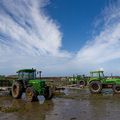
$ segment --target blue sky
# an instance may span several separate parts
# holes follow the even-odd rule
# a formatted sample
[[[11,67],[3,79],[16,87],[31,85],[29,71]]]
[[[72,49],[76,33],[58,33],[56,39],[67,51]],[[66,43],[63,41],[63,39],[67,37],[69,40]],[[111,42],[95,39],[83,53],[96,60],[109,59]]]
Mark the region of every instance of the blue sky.
[[[40,0],[1,0],[0,3],[0,67],[0,74],[15,74],[15,71],[22,68],[35,68],[43,71],[43,76],[64,76],[75,74],[89,74],[89,71],[102,69],[106,71],[107,74],[114,73],[112,74],[120,75],[120,28],[120,0],[92,0],[92,2],[89,0]]]
[[[61,30],[63,34],[62,44],[62,48],[65,49],[66,49],[71,52],[77,52],[85,43],[88,40],[92,37],[92,33],[94,28],[94,24],[96,17],[98,17],[99,16],[101,12],[104,8],[109,2],[108,0],[93,0],[92,2],[89,0],[64,0],[64,2],[61,0],[53,0],[50,2],[52,3],[48,5],[46,9],[49,15],[60,24]]]

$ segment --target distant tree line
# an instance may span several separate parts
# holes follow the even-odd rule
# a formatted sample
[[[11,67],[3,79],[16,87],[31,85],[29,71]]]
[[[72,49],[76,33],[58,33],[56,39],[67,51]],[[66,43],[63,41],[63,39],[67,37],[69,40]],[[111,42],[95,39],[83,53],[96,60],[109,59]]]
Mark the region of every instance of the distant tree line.
[[[5,75],[0,75],[0,80],[1,80],[5,79]]]

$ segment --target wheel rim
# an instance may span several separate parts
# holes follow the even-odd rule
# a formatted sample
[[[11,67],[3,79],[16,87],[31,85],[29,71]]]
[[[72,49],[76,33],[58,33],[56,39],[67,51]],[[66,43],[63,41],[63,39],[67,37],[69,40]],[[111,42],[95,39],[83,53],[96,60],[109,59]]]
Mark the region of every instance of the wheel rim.
[[[84,81],[80,81],[79,83],[80,85],[84,85]]]
[[[16,95],[18,94],[18,88],[15,84],[13,87],[13,94]]]
[[[116,91],[120,92],[120,87],[118,86],[116,86]]]
[[[95,84],[92,84],[92,89],[94,90],[98,90],[99,89],[99,85],[97,83],[93,83]]]
[[[26,95],[27,101],[32,101],[33,99],[34,94],[32,90],[28,89],[26,91]]]

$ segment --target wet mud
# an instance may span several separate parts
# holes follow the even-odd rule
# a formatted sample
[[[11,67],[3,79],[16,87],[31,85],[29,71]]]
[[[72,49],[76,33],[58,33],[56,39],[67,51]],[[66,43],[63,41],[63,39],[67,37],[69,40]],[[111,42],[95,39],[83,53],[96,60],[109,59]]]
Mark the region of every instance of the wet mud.
[[[48,100],[41,104],[40,103],[36,101],[36,102],[29,103],[22,99],[17,100],[12,98],[13,97],[8,96],[2,97],[4,96],[0,96],[0,120],[114,120],[119,120],[120,118],[120,95],[114,94],[113,94],[111,90],[103,90],[101,94],[91,94],[87,88],[86,88],[78,90],[66,89],[60,93],[56,93],[58,94],[51,100]]]

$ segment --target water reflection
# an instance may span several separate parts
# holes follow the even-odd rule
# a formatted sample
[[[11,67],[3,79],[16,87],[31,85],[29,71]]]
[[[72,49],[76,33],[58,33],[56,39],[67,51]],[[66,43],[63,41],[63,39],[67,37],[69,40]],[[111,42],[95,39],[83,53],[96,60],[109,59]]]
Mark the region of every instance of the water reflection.
[[[52,100],[46,101],[45,101],[43,105],[42,103],[42,106],[40,101],[40,105],[38,101],[34,102],[27,102],[20,99],[14,99],[11,97],[0,97],[0,120],[6,120],[4,119],[13,120],[34,120],[32,119],[39,120],[45,120],[47,112],[51,111],[52,110],[54,105]],[[44,100],[43,96],[41,96],[39,97],[43,104],[43,98]]]
[[[104,95],[113,96],[114,94],[112,89],[103,89],[102,91],[102,95]]]
[[[76,90],[67,89],[63,92],[67,95],[62,95],[55,97],[51,100],[47,100],[47,102],[44,98],[44,96],[39,96],[38,98],[40,102],[41,103],[37,102],[39,101],[30,103],[23,100],[16,100],[11,97],[0,97],[0,106],[8,107],[12,108],[16,108],[16,111],[13,111],[9,113],[3,112],[0,109],[0,120],[7,120],[5,119],[12,120],[34,120],[32,119],[39,120],[69,120],[73,119],[84,120],[111,120],[116,119],[114,120],[119,120],[120,116],[120,95],[114,95],[112,91],[112,90],[109,89],[103,90],[101,94],[91,94],[87,88],[84,89]],[[24,94],[23,97],[24,99]]]
[[[39,104],[43,104],[45,101],[45,97],[42,95],[38,95],[37,98]],[[24,93],[22,93],[21,99],[25,101],[27,101],[26,98],[26,94]]]
[[[39,104],[43,104],[45,101],[45,97],[43,95],[39,95],[37,96]]]
[[[66,87],[63,91],[65,95],[69,95],[69,89],[67,88]]]
[[[22,93],[21,99],[26,101],[26,94],[24,93]]]

